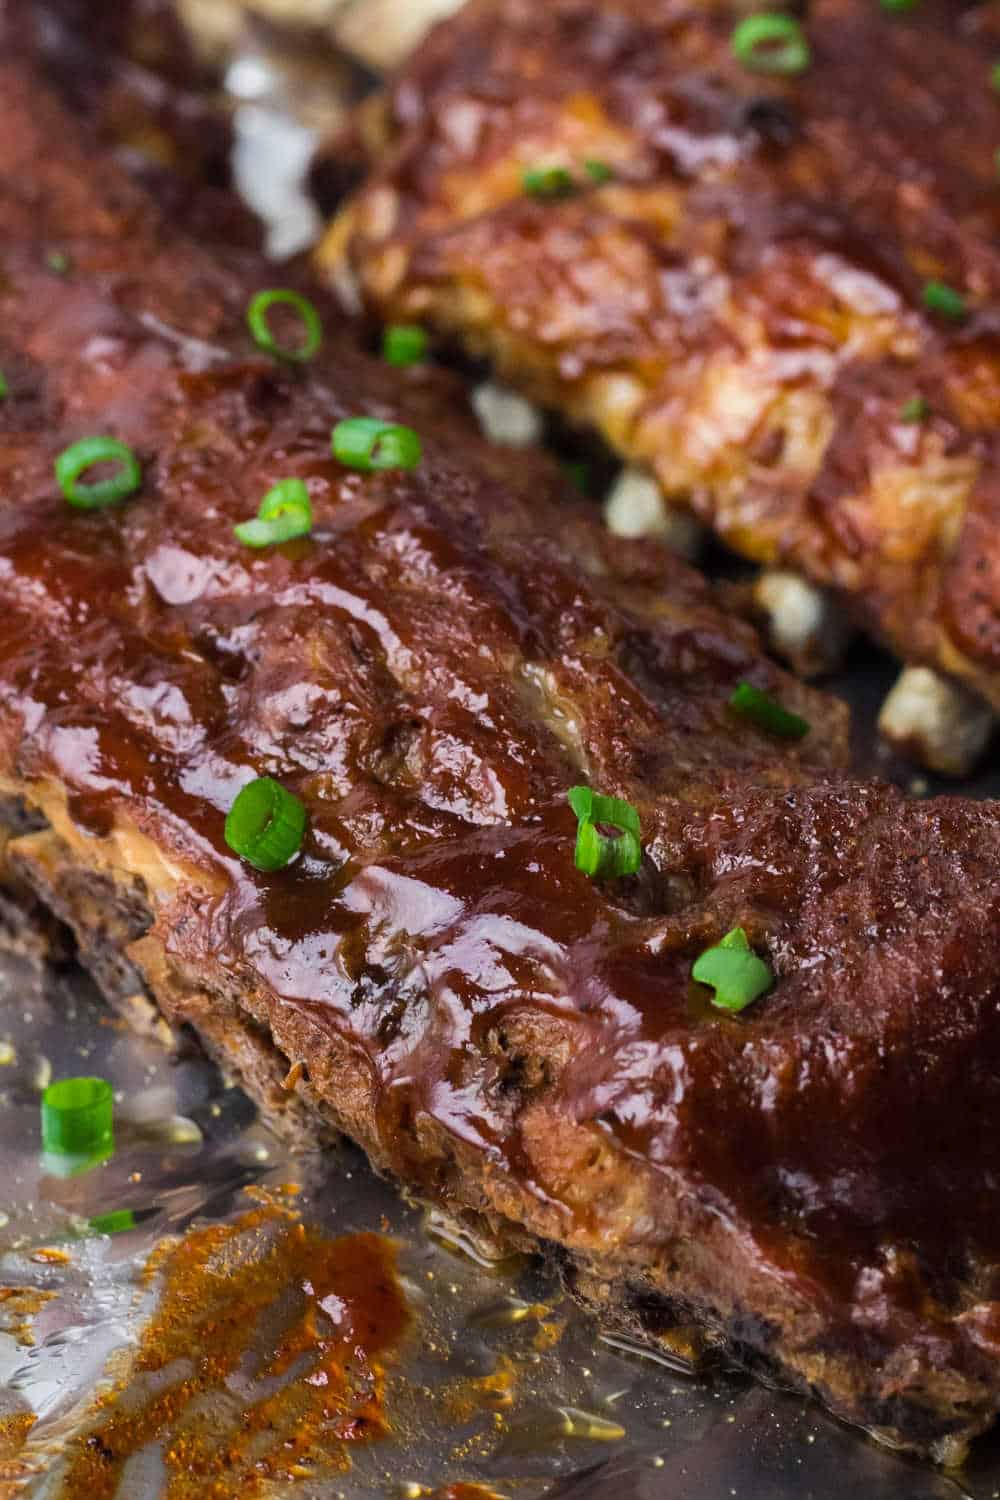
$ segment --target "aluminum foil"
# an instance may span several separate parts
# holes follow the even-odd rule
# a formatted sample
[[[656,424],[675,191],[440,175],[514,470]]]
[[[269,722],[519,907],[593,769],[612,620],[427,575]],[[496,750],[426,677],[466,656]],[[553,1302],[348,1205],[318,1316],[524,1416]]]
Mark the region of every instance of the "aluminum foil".
[[[901,1459],[830,1419],[814,1405],[729,1374],[708,1381],[607,1337],[532,1264],[486,1265],[377,1179],[353,1151],[296,1161],[259,1121],[245,1097],[197,1054],[178,1058],[114,1022],[82,974],[9,958],[0,969],[0,1203],[0,1284],[39,1293],[37,1311],[13,1322],[0,1306],[0,1431],[32,1422],[27,1440],[0,1493],[63,1500],[60,1454],[92,1424],[103,1378],[128,1379],[129,1361],[155,1302],[155,1287],[142,1291],[142,1268],[157,1242],[247,1212],[248,1189],[281,1192],[291,1179],[302,1185],[295,1204],[305,1221],[332,1235],[375,1229],[400,1245],[400,1272],[415,1322],[388,1374],[389,1437],[353,1449],[350,1471],[261,1485],[264,1500],[354,1500],[360,1496],[415,1497],[457,1481],[478,1482],[510,1500],[548,1495],[586,1500],[732,1500],[835,1500],[852,1491],[868,1500],[993,1500],[1000,1495],[1000,1458],[986,1446],[960,1480]],[[49,1079],[84,1072],[105,1075],[116,1089],[117,1147],[112,1159],[76,1177],[53,1174],[40,1152],[40,1090]],[[120,1500],[158,1500],[168,1492],[153,1442],[119,1487]],[[86,1232],[89,1219],[120,1209],[132,1209],[136,1227],[111,1235]]]

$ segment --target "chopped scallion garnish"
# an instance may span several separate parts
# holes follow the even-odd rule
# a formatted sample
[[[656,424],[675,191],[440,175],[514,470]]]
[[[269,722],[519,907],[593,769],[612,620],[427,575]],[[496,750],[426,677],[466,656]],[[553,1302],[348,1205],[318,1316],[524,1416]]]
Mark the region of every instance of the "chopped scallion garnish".
[[[51,271],[58,275],[65,275],[71,270],[71,261],[69,256],[61,250],[55,250],[48,253],[46,257],[46,264]]]
[[[994,90],[1000,93],[1000,59],[993,66],[991,70],[991,83]]]
[[[907,401],[900,410],[900,420],[907,423],[918,423],[924,421],[929,414],[929,406],[925,398],[918,395]]]
[[[297,478],[288,478],[278,482],[265,496],[260,505],[257,518],[235,525],[233,529],[237,538],[247,546],[261,548],[281,543],[310,533],[313,519],[309,494],[304,482]]]
[[[738,685],[728,701],[731,709],[777,737],[788,739],[800,739],[809,732],[810,726],[807,720],[787,710],[768,695],[743,680]]]
[[[614,170],[604,161],[597,159],[589,159],[584,162],[584,169],[591,181],[598,185],[606,183],[614,177]]]
[[[557,198],[567,196],[574,191],[574,182],[571,173],[564,167],[556,165],[549,165],[524,170],[522,183],[525,193],[531,196],[542,198]]]
[[[247,310],[247,323],[257,346],[279,359],[291,362],[306,362],[316,354],[322,342],[322,325],[316,308],[308,299],[291,289],[272,289],[258,292],[251,301]],[[274,306],[285,306],[291,308],[301,320],[304,335],[300,343],[292,346],[279,343],[272,333],[268,315]]]
[[[571,461],[562,465],[563,471],[567,478],[582,494],[590,494],[591,482],[590,465],[584,461]]]
[[[762,12],[745,17],[734,29],[731,39],[733,53],[743,65],[751,71],[770,74],[795,74],[803,71],[810,65],[811,57],[809,45],[801,26],[794,17],[779,12]]]
[[[967,315],[967,307],[965,299],[961,293],[946,283],[932,279],[925,286],[923,292],[923,301],[927,309],[953,321],[961,321]]]
[[[63,451],[55,460],[55,475],[66,500],[75,507],[83,509],[96,509],[115,504],[127,498],[140,488],[142,480],[141,468],[133,451],[126,445],[111,437],[99,436],[79,440]],[[80,476],[93,466],[114,463],[118,470],[108,477],[88,483],[81,482]]]
[[[392,325],[386,329],[383,336],[382,353],[386,362],[393,366],[402,367],[418,363],[425,358],[428,344],[427,334],[423,328],[417,325]]]
[[[710,986],[715,992],[711,1002],[714,1006],[737,1014],[772,987],[775,977],[767,964],[751,951],[744,928],[735,927],[719,943],[702,953],[692,967],[692,977],[698,982]]]
[[[129,1230],[135,1227],[135,1213],[129,1209],[119,1209],[100,1215],[94,1216],[88,1220],[88,1226],[94,1233],[111,1235]]]
[[[626,800],[603,796],[586,787],[578,786],[569,790],[568,799],[578,821],[575,861],[577,868],[593,878],[612,879],[635,874],[641,866],[640,821],[638,811]],[[599,824],[618,831],[613,834],[605,834]]]
[[[881,8],[888,12],[895,13],[902,13],[914,9],[919,4],[919,0],[880,0]]]
[[[113,1091],[109,1082],[101,1077],[74,1077],[60,1080],[49,1085],[43,1093],[41,1107],[42,1144],[45,1151],[53,1155],[69,1155],[83,1157],[96,1157],[109,1154],[113,1147]]]
[[[334,427],[331,438],[332,451],[339,463],[366,472],[397,469],[413,469],[419,464],[422,454],[420,439],[411,428],[373,418],[360,417],[343,420]]]
[[[272,778],[262,777],[249,782],[238,793],[225,821],[225,840],[231,850],[258,870],[269,872],[286,867],[300,850],[304,837],[307,819],[306,809],[301,800]]]
[[[9,393],[9,388],[7,380],[2,370],[0,370],[0,400],[5,399]]]

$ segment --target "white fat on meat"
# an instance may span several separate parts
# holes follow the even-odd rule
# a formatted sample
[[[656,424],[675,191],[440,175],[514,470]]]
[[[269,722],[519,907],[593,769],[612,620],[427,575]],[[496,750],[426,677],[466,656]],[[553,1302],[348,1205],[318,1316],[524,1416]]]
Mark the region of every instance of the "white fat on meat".
[[[540,442],[544,429],[544,419],[540,409],[524,397],[498,382],[490,380],[478,385],[472,392],[471,400],[483,432],[490,441],[501,445],[515,447],[527,447]]]
[[[883,703],[878,722],[881,734],[893,746],[931,770],[946,776],[962,776],[970,772],[987,746],[995,727],[996,717],[992,709],[960,685],[925,667],[905,667]]]
[[[847,616],[830,596],[795,572],[782,569],[765,569],[752,586],[755,605],[766,616],[769,645],[776,653],[790,662],[799,674],[809,676],[833,670],[840,664],[853,633],[853,628]]]
[[[690,559],[698,555],[704,536],[704,528],[692,515],[668,502],[655,478],[640,468],[630,466],[623,469],[606,497],[604,511],[606,525],[613,534],[624,537],[656,536],[681,555]]]

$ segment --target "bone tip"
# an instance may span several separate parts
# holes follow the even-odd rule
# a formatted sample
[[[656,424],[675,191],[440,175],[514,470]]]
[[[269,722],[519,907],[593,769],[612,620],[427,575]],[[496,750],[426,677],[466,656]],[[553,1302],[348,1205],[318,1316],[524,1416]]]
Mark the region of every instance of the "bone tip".
[[[655,536],[665,542],[668,547],[689,559],[696,558],[704,539],[704,529],[694,517],[668,501],[656,479],[641,468],[625,467],[614,483],[605,501],[604,516],[607,527],[615,535],[628,538]]]
[[[490,380],[482,383],[473,390],[471,400],[482,430],[489,440],[500,445],[514,447],[527,447],[539,442],[543,436],[544,420],[540,409],[524,397],[498,382]]]
[[[782,569],[767,569],[760,574],[753,587],[754,603],[766,615],[769,642],[775,652],[789,661],[804,676],[835,670],[841,663],[854,630],[847,616],[827,593],[793,571]]]
[[[994,711],[959,684],[926,667],[911,666],[904,669],[884,701],[878,720],[879,732],[891,745],[930,770],[949,777],[966,776],[972,771],[990,741],[996,722]]]

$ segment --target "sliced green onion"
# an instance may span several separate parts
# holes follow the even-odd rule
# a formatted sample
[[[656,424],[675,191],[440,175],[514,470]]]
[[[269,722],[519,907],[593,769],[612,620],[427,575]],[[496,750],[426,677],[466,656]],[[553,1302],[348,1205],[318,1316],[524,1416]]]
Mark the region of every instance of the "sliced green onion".
[[[994,90],[1000,93],[1000,59],[993,66],[991,70],[991,83]]]
[[[967,307],[965,299],[961,293],[947,284],[933,279],[926,284],[923,290],[923,301],[927,309],[953,321],[961,321],[967,315]]]
[[[748,16],[735,27],[731,37],[732,51],[740,62],[751,71],[769,74],[795,74],[803,71],[810,65],[811,55],[808,42],[798,21],[789,15],[775,12],[764,12]]]
[[[255,548],[270,546],[309,534],[313,523],[311,504],[307,487],[301,479],[289,478],[278,482],[265,496],[260,505],[257,518],[234,526],[234,535],[246,545]]]
[[[52,1083],[43,1092],[41,1107],[42,1144],[45,1151],[52,1154],[91,1157],[109,1153],[113,1148],[113,1091],[109,1082],[101,1077],[72,1077]]]
[[[899,411],[900,420],[907,423],[918,423],[924,421],[929,414],[929,406],[925,398],[918,395],[907,401]]]
[[[880,0],[882,9],[891,13],[902,13],[914,9],[919,4],[919,0]]]
[[[94,1233],[111,1235],[129,1230],[135,1227],[135,1213],[129,1209],[120,1209],[90,1218],[87,1225]]]
[[[331,443],[333,454],[341,464],[366,472],[396,469],[413,469],[419,464],[422,454],[420,439],[412,429],[373,418],[359,417],[343,420],[333,428]]]
[[[718,1008],[737,1013],[741,1011],[772,987],[775,977],[768,965],[750,950],[749,943],[744,929],[738,927],[731,930],[718,944],[702,953],[692,967],[692,977],[698,982],[712,987],[715,992],[711,1003]]]
[[[297,797],[272,778],[265,777],[252,780],[239,791],[225,820],[225,840],[230,849],[258,870],[270,872],[286,867],[300,850],[305,832],[307,817],[305,806]]]
[[[583,494],[589,494],[591,487],[590,465],[584,461],[572,461],[562,465],[563,471],[569,481]]]
[[[421,362],[425,357],[428,344],[427,334],[423,328],[417,325],[392,325],[384,331],[382,349],[383,357],[390,365],[402,367]]]
[[[73,506],[83,509],[96,509],[115,504],[127,498],[140,488],[142,480],[141,468],[132,449],[112,437],[99,436],[79,440],[63,451],[55,460],[55,475],[65,498]],[[112,463],[119,465],[118,472],[107,478],[89,483],[80,483],[80,476],[94,465]]]
[[[65,275],[71,270],[71,261],[69,256],[61,250],[53,250],[46,257],[46,264],[53,273],[60,275]]]
[[[738,685],[728,701],[731,709],[777,737],[788,739],[800,739],[809,732],[810,726],[808,721],[784,708],[767,694],[742,680]]]
[[[548,199],[563,197],[572,193],[574,189],[574,182],[571,174],[565,167],[554,165],[526,169],[523,174],[522,181],[524,192],[531,196]]]
[[[260,292],[251,300],[247,312],[247,323],[257,345],[277,358],[291,362],[306,362],[316,354],[322,342],[322,324],[315,306],[305,297],[291,289],[271,289]],[[304,337],[301,343],[295,346],[279,344],[271,331],[268,315],[272,308],[279,305],[289,307],[297,313],[303,325]]]
[[[640,821],[638,811],[626,800],[603,796],[586,787],[578,786],[569,790],[568,799],[578,821],[575,861],[577,868],[593,878],[612,879],[635,874],[641,866]],[[603,833],[597,825],[607,825],[619,831],[611,837]]]
[[[9,389],[8,382],[2,370],[0,370],[0,400],[5,399],[9,393]]]
[[[598,185],[606,183],[614,178],[614,172],[610,165],[598,159],[589,159],[584,162],[584,170],[592,181]]]

